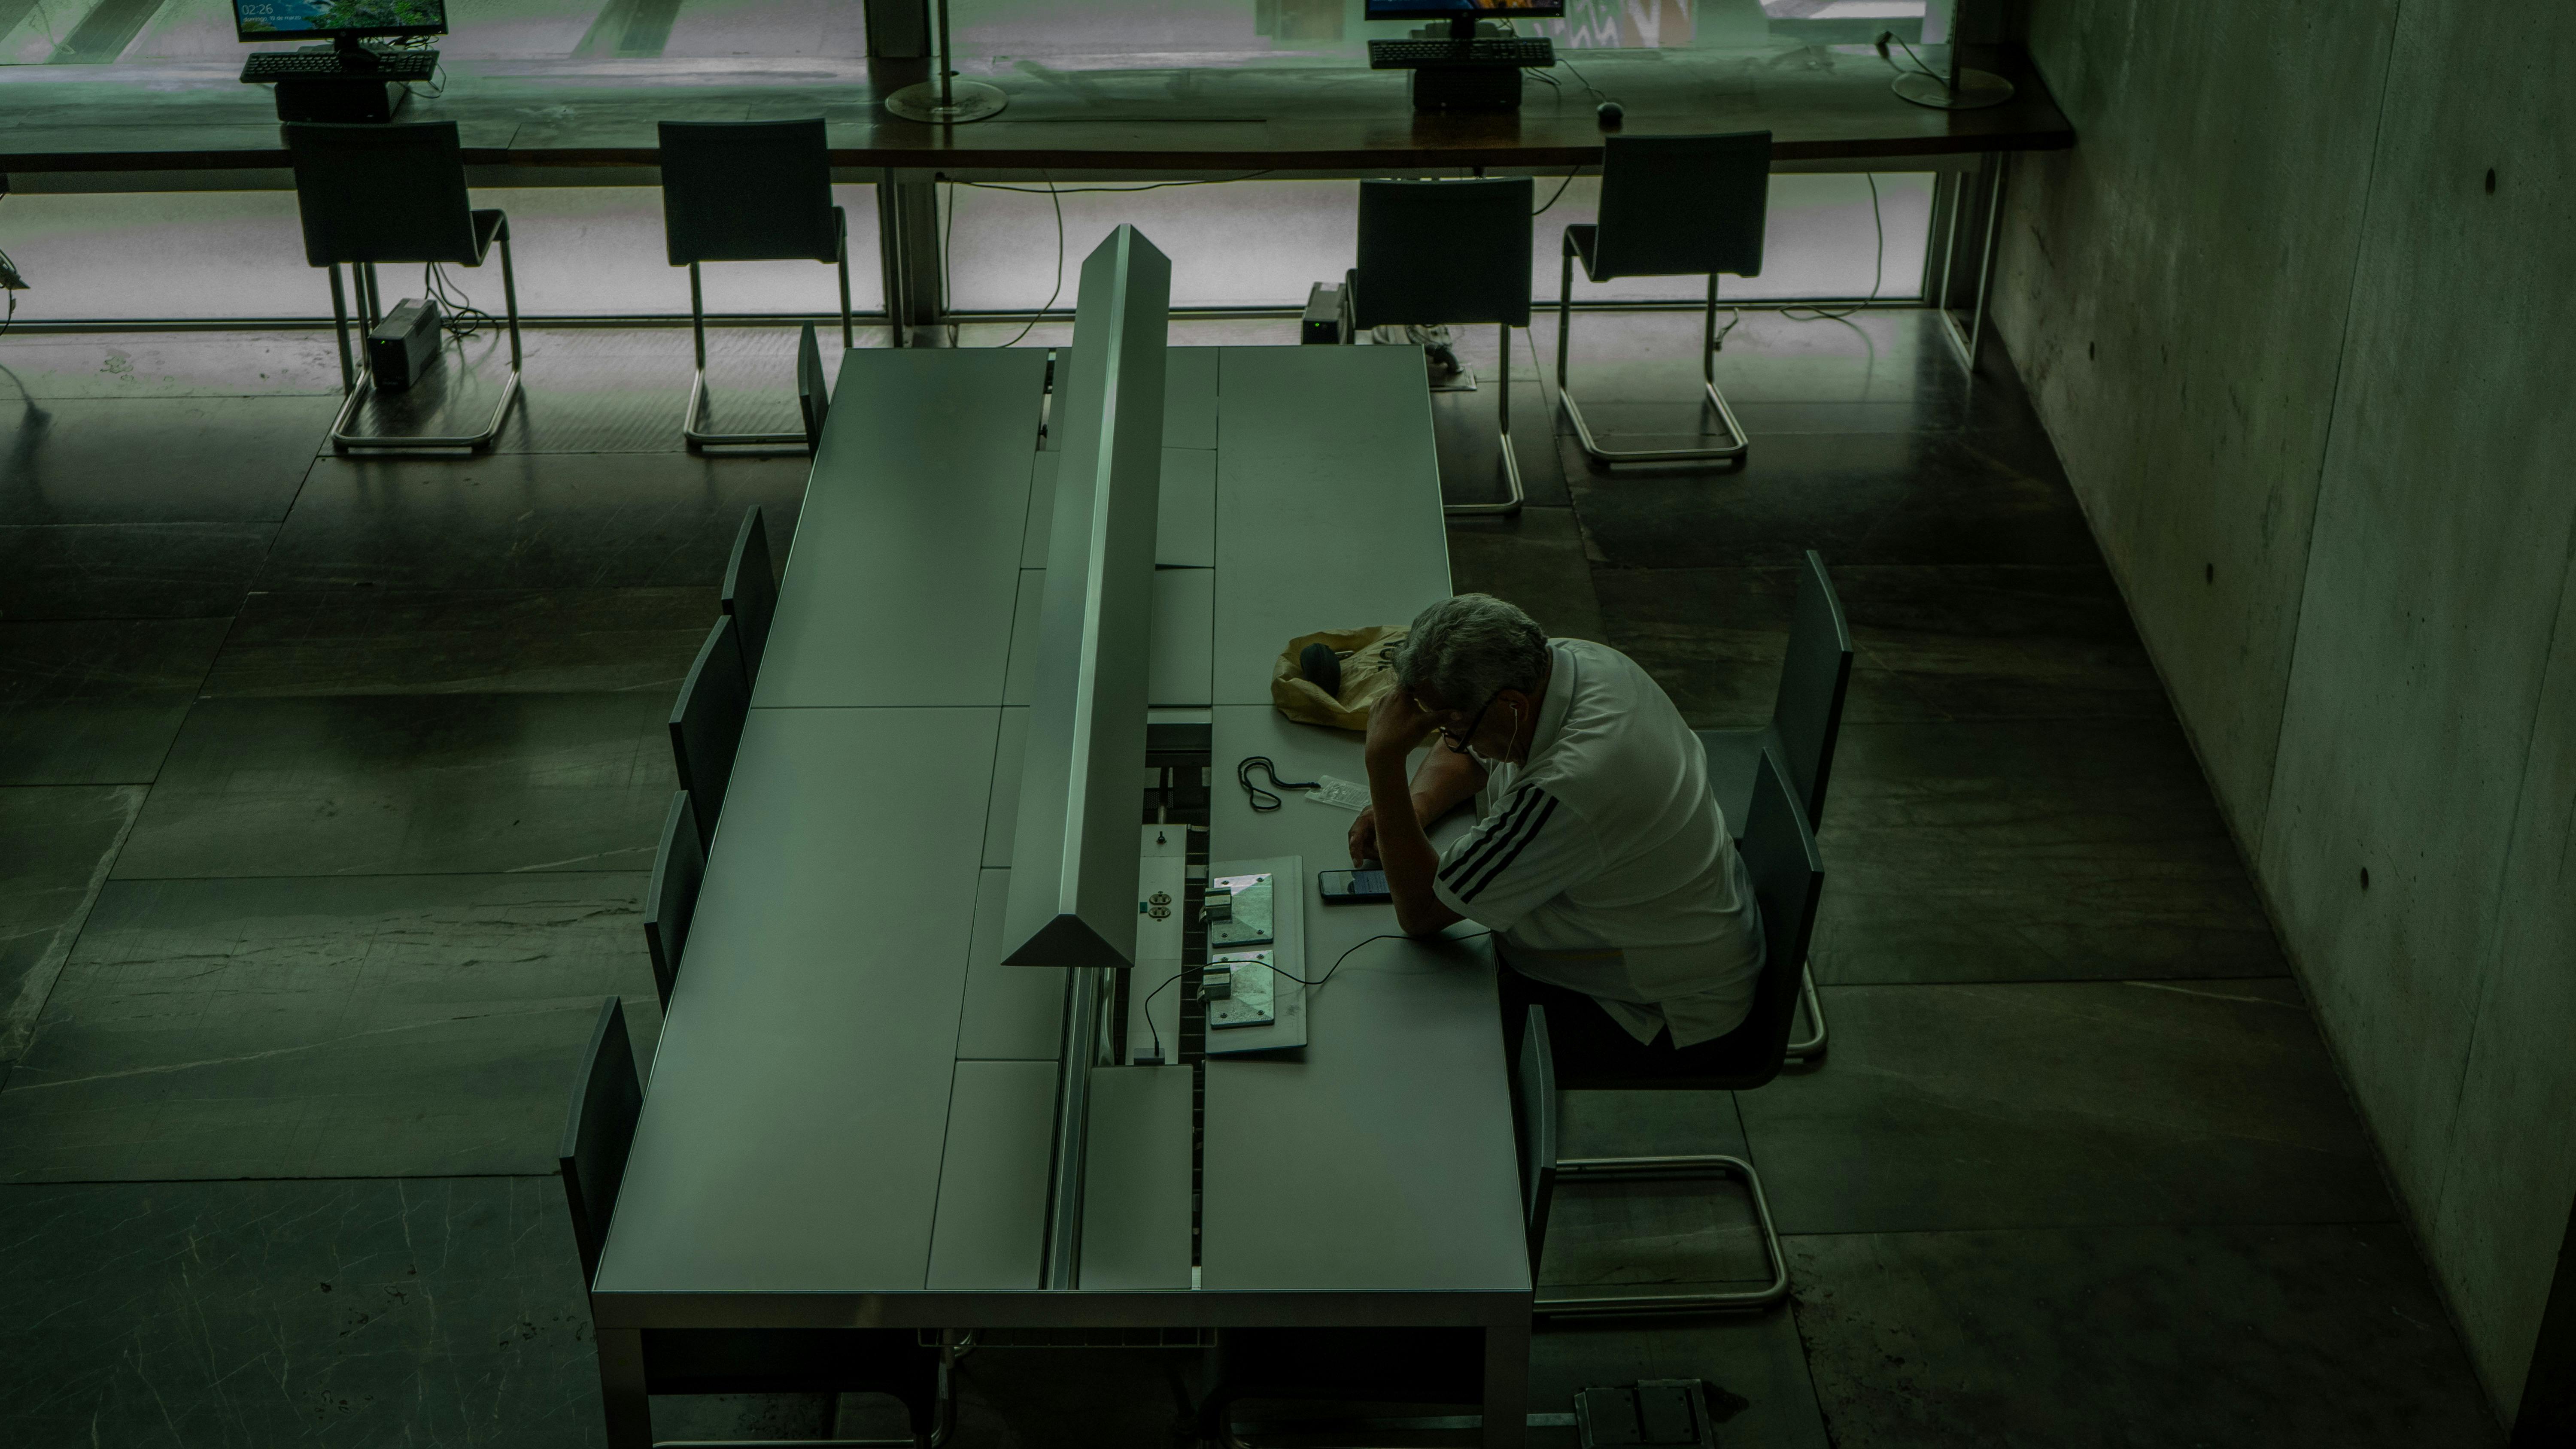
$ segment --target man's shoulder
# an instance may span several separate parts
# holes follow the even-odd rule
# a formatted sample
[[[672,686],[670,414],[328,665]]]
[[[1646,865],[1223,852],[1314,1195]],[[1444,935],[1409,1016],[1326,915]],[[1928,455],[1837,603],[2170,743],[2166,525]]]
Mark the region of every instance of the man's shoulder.
[[[1576,689],[1579,697],[1608,695],[1615,700],[1626,700],[1646,690],[1660,696],[1661,690],[1647,671],[1627,655],[1610,645],[1583,639],[1565,638],[1551,641],[1571,656],[1576,665]]]
[[[1670,774],[1684,770],[1697,744],[1672,702],[1652,676],[1626,655],[1606,644],[1564,640],[1577,663],[1578,681],[1562,746],[1522,779],[1537,782],[1599,820],[1641,800],[1638,789],[1653,777],[1645,796],[1660,799],[1667,792]]]
[[[1628,656],[1612,647],[1588,641],[1563,641],[1575,665],[1575,682],[1568,713],[1569,741],[1576,747],[1572,754],[1594,754],[1634,747],[1640,734],[1658,738],[1683,727],[1677,708],[1653,676]]]

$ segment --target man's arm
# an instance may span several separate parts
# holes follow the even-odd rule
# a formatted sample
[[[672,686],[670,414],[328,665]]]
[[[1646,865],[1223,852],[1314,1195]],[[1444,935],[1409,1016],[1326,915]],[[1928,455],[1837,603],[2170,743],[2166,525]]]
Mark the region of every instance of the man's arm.
[[[1378,850],[1401,929],[1412,935],[1430,935],[1463,918],[1437,899],[1433,886],[1439,862],[1408,787],[1404,761],[1423,731],[1424,717],[1408,691],[1398,689],[1383,697],[1372,711],[1363,755],[1377,827]],[[1454,789],[1454,781],[1442,777]]]
[[[1426,828],[1472,797],[1486,785],[1487,771],[1470,755],[1434,745],[1412,777],[1411,790],[1417,818]]]
[[[1410,796],[1415,817],[1426,830],[1485,787],[1486,770],[1470,756],[1452,750],[1432,748],[1412,776]],[[1353,866],[1380,859],[1376,809],[1373,803],[1352,826],[1348,839]]]

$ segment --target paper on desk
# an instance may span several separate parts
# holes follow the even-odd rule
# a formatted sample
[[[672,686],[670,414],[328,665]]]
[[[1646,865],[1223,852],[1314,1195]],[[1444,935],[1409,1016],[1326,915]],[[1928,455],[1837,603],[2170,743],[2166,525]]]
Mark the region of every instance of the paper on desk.
[[[1367,788],[1361,784],[1319,773],[1317,787],[1306,792],[1307,798],[1315,802],[1357,813],[1367,808],[1372,802]]]

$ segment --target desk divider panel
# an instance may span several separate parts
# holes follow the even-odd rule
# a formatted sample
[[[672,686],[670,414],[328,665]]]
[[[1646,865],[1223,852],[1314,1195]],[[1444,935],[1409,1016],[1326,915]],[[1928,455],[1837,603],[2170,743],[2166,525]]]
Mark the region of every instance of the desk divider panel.
[[[1148,652],[1159,494],[1170,262],[1130,226],[1121,226],[1084,262],[1075,331],[1073,386],[1063,417],[1064,441],[1053,508],[1027,753],[1023,763],[1008,923],[1012,965],[1121,968],[1133,963],[1136,795],[1144,761]]]
[[[1155,563],[1162,567],[1213,567],[1215,563],[1215,529],[1216,449],[1163,448]],[[1036,454],[1021,563],[1024,569],[1044,570],[1051,541],[1052,506],[1060,452],[1043,451]],[[1187,366],[1212,377],[1225,349],[1209,348],[1170,348],[1166,364],[1177,370]]]
[[[1121,225],[1083,263],[1073,345],[1065,354],[1052,432],[1061,439],[1053,498],[1047,501],[1049,535],[1005,918],[1006,964],[1070,969],[1055,1087],[1040,1287],[1063,1290],[1077,1286],[1091,1070],[1103,1057],[1104,977],[1132,965],[1137,950],[1139,781],[1144,769],[1164,419],[1170,263],[1131,226]]]

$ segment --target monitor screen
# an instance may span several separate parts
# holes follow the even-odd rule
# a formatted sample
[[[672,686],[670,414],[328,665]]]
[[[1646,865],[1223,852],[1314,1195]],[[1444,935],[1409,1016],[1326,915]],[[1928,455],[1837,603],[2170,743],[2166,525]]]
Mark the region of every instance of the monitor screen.
[[[1489,17],[1498,19],[1558,17],[1565,13],[1565,0],[1366,0],[1365,17],[1371,20],[1421,19],[1454,19],[1464,16]]]
[[[443,0],[233,0],[239,37],[243,42],[308,37],[388,35],[439,35],[447,33]]]

